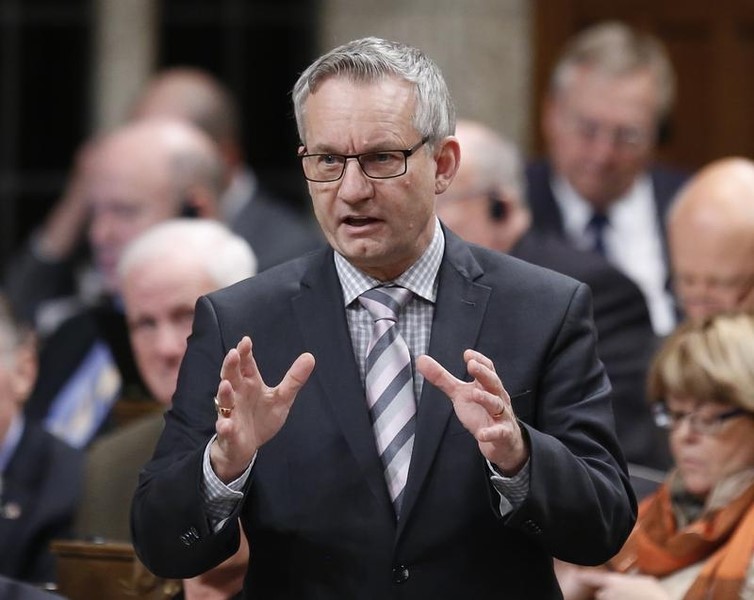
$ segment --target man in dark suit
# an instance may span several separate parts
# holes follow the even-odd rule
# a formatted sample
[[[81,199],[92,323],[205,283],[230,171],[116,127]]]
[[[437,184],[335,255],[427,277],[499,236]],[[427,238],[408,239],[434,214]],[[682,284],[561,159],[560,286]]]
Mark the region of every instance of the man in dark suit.
[[[673,328],[676,318],[672,296],[668,287],[669,272],[665,228],[665,216],[675,193],[685,180],[685,174],[653,164],[653,156],[662,129],[667,122],[674,98],[674,72],[665,51],[657,39],[617,23],[603,23],[581,32],[566,48],[554,68],[542,115],[542,128],[549,158],[531,163],[527,168],[528,198],[535,229],[560,235],[577,247],[599,253],[636,282],[646,297],[655,332],[663,336]]]
[[[132,509],[132,528],[137,555],[157,575],[184,577],[207,569],[237,550],[239,516],[252,548],[245,593],[263,598],[500,598],[560,598],[551,558],[598,565],[620,548],[635,519],[635,503],[613,427],[608,381],[597,355],[588,288],[576,281],[493,251],[471,246],[440,226],[434,211],[435,195],[446,191],[460,162],[452,102],[437,65],[415,48],[368,37],[345,45],[320,58],[301,75],[292,93],[302,144],[300,155],[316,215],[331,247],[200,299],[172,407],[154,457],[142,473]]]
[[[148,83],[133,107],[133,117],[140,118],[159,116],[185,119],[204,131],[216,144],[225,166],[225,190],[220,199],[222,218],[233,230],[249,242],[256,256],[261,271],[323,245],[323,241],[311,219],[300,214],[287,202],[275,196],[263,187],[255,173],[245,161],[240,132],[241,115],[236,101],[230,90],[208,72],[193,67],[173,67],[157,73]]]
[[[49,545],[52,540],[70,535],[73,518],[81,487],[83,471],[83,454],[54,437],[39,425],[23,418],[23,405],[33,385],[37,373],[36,352],[33,336],[17,323],[4,298],[0,298],[0,575],[35,584],[55,582],[55,564]]]
[[[480,123],[462,120],[457,123],[456,132],[462,151],[461,165],[448,192],[438,198],[437,213],[442,222],[464,239],[570,276],[589,285],[593,295],[594,317],[598,335],[598,352],[612,384],[612,396],[619,442],[629,463],[662,470],[670,466],[666,435],[654,423],[645,394],[647,369],[657,342],[654,335],[643,295],[634,283],[599,255],[575,249],[557,236],[531,229],[531,216],[525,201],[522,161],[515,146],[491,129]],[[644,485],[644,478],[635,478],[636,485]],[[658,471],[657,478],[660,482],[663,474]]]

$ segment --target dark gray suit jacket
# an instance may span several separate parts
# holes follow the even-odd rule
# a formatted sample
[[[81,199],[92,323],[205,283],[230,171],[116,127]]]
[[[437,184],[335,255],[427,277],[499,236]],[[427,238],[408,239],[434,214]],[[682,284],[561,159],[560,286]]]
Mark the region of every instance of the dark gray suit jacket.
[[[281,200],[270,195],[263,190],[259,190],[244,207],[230,225],[231,229],[246,240],[252,248],[257,259],[258,271],[262,271],[317,248],[325,245],[316,223],[301,216]]]
[[[245,590],[250,598],[489,599],[561,598],[552,567],[552,557],[583,564],[601,564],[621,547],[635,520],[635,503],[614,431],[608,380],[596,354],[588,287],[571,279],[500,254],[468,245],[448,231],[428,353],[458,377],[467,378],[462,350],[473,347],[492,358],[509,393],[531,447],[529,495],[516,510],[502,518],[479,445],[456,418],[447,396],[427,383],[418,404],[417,431],[401,519],[396,522],[378,456],[346,320],[341,289],[329,249],[270,270],[244,282],[200,299],[172,410],[154,456],[141,475],[132,510],[133,537],[138,556],[151,571],[166,577],[187,577],[206,570],[234,552],[239,542],[236,516],[240,516],[252,549]],[[281,431],[259,451],[242,503],[221,531],[212,533],[199,494],[203,450],[214,429],[213,399],[223,356],[245,333],[252,337],[257,364],[267,384],[276,385],[300,352],[311,351],[317,362],[313,375],[301,391]]]
[[[646,383],[649,364],[658,347],[658,340],[653,331],[645,299],[637,285],[596,253],[584,252],[570,246],[562,238],[529,230],[510,251],[511,255],[569,276],[587,284],[592,292],[594,318],[598,334],[598,353],[604,364],[612,386],[612,395],[618,438],[625,456],[628,462],[664,471],[672,465],[666,432],[655,425],[646,396]]]
[[[84,459],[83,452],[65,444],[46,431],[38,424],[27,420],[21,439],[3,475],[3,488],[0,500],[0,575],[36,584],[54,582],[56,578],[54,557],[49,548],[50,541],[71,536],[73,519],[81,491]]]

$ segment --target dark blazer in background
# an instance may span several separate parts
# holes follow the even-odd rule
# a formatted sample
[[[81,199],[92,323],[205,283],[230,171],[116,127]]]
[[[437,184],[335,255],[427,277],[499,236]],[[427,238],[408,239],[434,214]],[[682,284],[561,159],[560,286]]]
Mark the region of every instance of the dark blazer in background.
[[[550,233],[565,237],[563,217],[554,196],[551,185],[553,174],[551,163],[545,159],[529,163],[526,168],[527,196],[533,219],[533,227],[539,231]],[[669,264],[665,223],[667,214],[673,199],[680,188],[688,179],[688,173],[660,166],[654,166],[649,172],[654,192],[654,200],[661,231],[665,262],[669,272]]]
[[[230,225],[233,231],[248,241],[256,256],[258,264],[258,271],[262,271],[324,245],[324,241],[315,222],[300,215],[283,201],[275,198],[261,189],[245,205]]]
[[[509,253],[513,256],[567,275],[587,284],[592,292],[594,318],[598,335],[598,352],[612,384],[612,396],[618,437],[627,462],[664,470],[672,464],[665,432],[656,427],[646,397],[646,383],[648,367],[659,343],[653,331],[644,296],[636,284],[597,254],[577,250],[558,237],[529,230]]]
[[[62,596],[48,592],[28,584],[21,583],[15,580],[0,576],[0,597],[4,600],[65,600]]]
[[[491,357],[512,398],[512,405],[531,444],[531,491],[520,507],[501,519],[486,464],[475,440],[459,422],[446,395],[426,382],[418,406],[416,437],[401,518],[396,523],[373,433],[345,315],[342,294],[330,248],[302,258],[200,299],[172,407],[154,457],[141,474],[131,514],[136,552],[147,567],[158,575],[175,578],[197,575],[231,555],[238,548],[238,515],[252,546],[245,590],[253,598],[457,599],[500,600],[562,598],[552,568],[552,555],[574,563],[601,564],[621,547],[635,520],[635,503],[613,427],[608,380],[597,357],[588,287],[571,279],[493,251],[471,247],[448,231],[428,353],[459,378],[467,377],[462,351],[472,347]],[[255,360],[266,383],[276,385],[301,351],[312,351],[318,364],[299,394],[281,431],[260,449],[240,507],[217,534],[210,530],[199,492],[204,448],[215,429],[214,397],[224,354],[246,333],[253,339]]]
[[[83,473],[83,453],[63,443],[36,424],[27,420],[20,442],[3,475],[0,522],[0,575],[36,584],[55,581],[55,568],[53,555],[49,550],[49,543],[54,539],[70,537],[73,519],[80,493]]]

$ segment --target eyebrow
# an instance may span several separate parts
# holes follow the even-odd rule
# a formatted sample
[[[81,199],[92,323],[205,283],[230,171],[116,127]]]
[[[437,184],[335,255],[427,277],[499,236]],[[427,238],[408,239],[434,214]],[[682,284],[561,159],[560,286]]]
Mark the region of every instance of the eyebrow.
[[[361,154],[384,151],[406,149],[400,146],[400,142],[395,142],[382,141],[378,142],[373,142],[369,144],[362,150],[354,153],[355,154]],[[307,153],[316,154],[333,154],[342,155],[353,154],[339,149],[335,149],[328,144],[325,144],[320,146],[314,146],[302,145]]]

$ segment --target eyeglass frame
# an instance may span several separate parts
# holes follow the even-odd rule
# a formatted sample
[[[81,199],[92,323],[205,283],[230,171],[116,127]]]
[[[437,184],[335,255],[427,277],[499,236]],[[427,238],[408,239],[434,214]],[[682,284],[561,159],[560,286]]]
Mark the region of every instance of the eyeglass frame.
[[[649,129],[639,126],[628,126],[624,125],[614,126],[607,125],[598,120],[569,111],[566,120],[568,130],[582,140],[590,143],[602,136],[606,137],[614,148],[619,150],[640,151],[647,149],[655,142],[656,135]]]
[[[315,183],[332,183],[338,181],[344,177],[348,159],[355,159],[364,175],[370,179],[381,180],[396,178],[406,174],[408,169],[408,158],[411,156],[431,139],[431,136],[424,136],[421,140],[407,149],[396,149],[376,150],[355,154],[342,154],[326,152],[324,153],[301,153],[307,149],[303,146],[297,157],[301,160],[302,170],[306,180]],[[394,175],[384,176],[374,176],[367,173],[360,159],[365,156],[382,154],[384,153],[399,153],[403,155],[404,168],[401,172]],[[341,172],[339,176],[333,179],[313,179],[307,176],[304,166],[304,158],[324,156],[338,157],[343,159]]]
[[[754,419],[754,414],[742,408],[733,408],[706,418],[700,416],[697,408],[691,411],[671,411],[665,402],[655,402],[652,407],[652,411],[655,424],[659,427],[670,431],[678,429],[683,421],[687,420],[691,430],[697,433],[705,435],[718,435],[725,423],[734,418],[741,416],[748,416]]]

